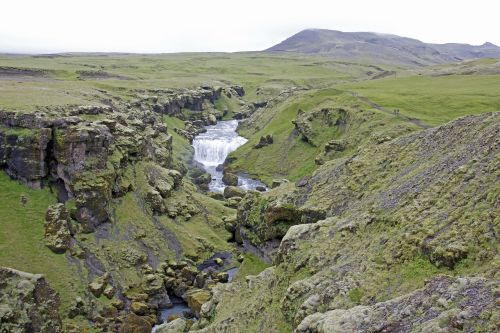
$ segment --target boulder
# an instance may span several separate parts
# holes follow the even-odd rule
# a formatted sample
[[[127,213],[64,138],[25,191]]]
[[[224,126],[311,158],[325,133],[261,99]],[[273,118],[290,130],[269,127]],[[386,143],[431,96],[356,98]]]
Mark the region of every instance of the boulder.
[[[69,214],[64,205],[65,204],[57,204],[49,206],[46,214],[44,227],[45,231],[44,235],[45,245],[55,253],[64,253],[70,247],[71,235],[71,224]]]
[[[142,302],[137,301],[133,301],[130,306],[131,311],[136,314],[139,315],[144,315],[148,313],[149,312],[149,308],[147,304]]]
[[[345,141],[343,140],[331,140],[326,144],[324,149],[325,153],[328,153],[332,151],[344,151],[347,145]]]
[[[188,266],[181,269],[181,276],[188,281],[193,282],[195,279],[198,273],[198,271],[197,269],[193,267]]]
[[[228,172],[224,172],[223,178],[222,179],[224,183],[225,184],[231,186],[237,186],[238,184],[238,176],[232,173]]]
[[[61,319],[58,312],[60,303],[59,297],[56,291],[50,286],[42,275],[23,272],[8,268],[0,267],[0,332],[21,332],[62,333],[62,328]]]
[[[259,142],[253,147],[257,149],[264,147],[268,145],[273,144],[273,135],[271,134],[267,134],[269,135],[261,136]]]
[[[187,321],[181,318],[178,318],[163,324],[156,327],[156,333],[182,333],[186,331],[187,325]]]
[[[88,287],[89,291],[97,298],[99,298],[102,294],[106,285],[106,283],[100,279],[98,278],[89,284]]]
[[[255,189],[260,192],[266,192],[266,190],[267,190],[265,186],[256,186],[256,187]]]
[[[227,199],[234,197],[244,197],[246,193],[246,191],[238,187],[234,186],[227,186],[224,190],[224,197]]]
[[[229,276],[228,272],[221,272],[219,273],[218,273],[216,277],[219,282],[224,283],[225,283],[229,281]]]
[[[188,305],[193,312],[198,316],[199,316],[202,305],[206,302],[210,300],[211,296],[211,294],[209,291],[200,289],[191,289],[186,293],[186,297]]]
[[[118,332],[121,333],[151,333],[152,327],[151,323],[146,317],[142,317],[137,315],[133,313],[128,313],[123,320]]]

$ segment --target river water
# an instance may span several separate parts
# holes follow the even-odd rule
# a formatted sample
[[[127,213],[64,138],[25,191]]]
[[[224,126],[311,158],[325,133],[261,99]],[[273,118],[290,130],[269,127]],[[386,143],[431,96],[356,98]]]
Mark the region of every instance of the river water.
[[[223,164],[228,155],[247,142],[247,139],[239,135],[236,131],[238,124],[238,120],[232,120],[228,121],[221,121],[212,126],[206,126],[207,131],[195,137],[193,141],[193,146],[195,151],[194,160],[202,165],[206,172],[210,173],[212,177],[212,182],[208,185],[210,190],[216,192],[222,192],[226,186],[222,181],[223,174],[222,169],[217,167]],[[170,308],[160,310],[160,323],[166,322],[169,316],[176,315],[183,317],[185,312],[190,310],[186,303],[182,299],[171,296],[171,300],[174,305]],[[257,186],[266,186],[262,182],[251,178],[243,174],[238,174],[238,186],[247,190],[255,190]],[[229,277],[229,283],[233,280],[237,272],[237,268],[232,268],[227,270]],[[155,332],[160,324],[153,326],[152,333]],[[213,257],[206,261],[213,266]]]
[[[226,186],[222,180],[223,175],[222,168],[217,167],[222,165],[229,154],[247,142],[247,139],[239,135],[236,131],[238,124],[238,120],[230,120],[228,121],[221,121],[214,125],[205,127],[207,131],[195,137],[193,141],[194,152],[194,160],[202,165],[205,171],[212,175],[212,180],[209,186],[210,191],[217,192],[222,192]],[[247,190],[255,190],[257,186],[266,186],[261,182],[242,174],[238,174],[239,179],[238,186]]]

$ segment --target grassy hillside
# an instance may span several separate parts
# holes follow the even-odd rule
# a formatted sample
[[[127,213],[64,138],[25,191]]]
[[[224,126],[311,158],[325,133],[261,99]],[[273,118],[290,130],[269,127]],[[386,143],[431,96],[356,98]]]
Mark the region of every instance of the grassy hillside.
[[[331,88],[295,92],[291,97],[282,99],[268,107],[259,110],[240,126],[240,133],[250,139],[248,143],[231,155],[232,159],[230,166],[238,170],[245,170],[269,183],[274,178],[287,178],[294,181],[308,174],[317,167],[314,160],[322,155],[325,146],[331,139],[340,140],[350,143],[344,151],[325,158],[342,157],[350,154],[363,144],[376,141],[385,135],[393,138],[412,130],[417,130],[443,124],[459,117],[500,110],[500,76],[495,70],[499,60],[480,60],[456,65],[443,65],[418,71],[411,70],[399,72],[388,77],[375,80],[359,80],[349,83],[334,84]],[[342,129],[325,125],[322,121],[313,122],[309,125],[318,133],[315,143],[305,142],[293,123],[296,119],[300,109],[308,113],[323,108],[345,108],[353,116]],[[271,133],[275,143],[259,149],[254,149],[260,138]],[[393,113],[396,108],[399,112]]]
[[[398,109],[404,115],[422,120],[425,124],[436,126],[462,116],[500,110],[500,96],[498,92],[500,88],[500,75],[448,75],[446,76],[416,76],[397,78],[392,77],[374,81],[365,81],[352,84],[341,85],[337,88],[355,92],[361,96],[365,97],[389,110]]]
[[[138,90],[189,87],[204,85],[219,85],[230,82],[244,86],[247,91],[247,99],[254,101],[273,96],[286,87],[299,85],[310,86],[326,85],[332,82],[346,81],[369,76],[367,72],[379,72],[368,65],[340,63],[323,58],[296,56],[282,56],[257,53],[215,54],[181,54],[149,56],[135,55],[83,56],[62,55],[46,58],[42,57],[22,56],[10,57],[0,56],[0,89],[2,93],[0,100],[0,108],[30,110],[40,106],[50,106],[72,104],[88,104],[105,103],[112,95],[128,100],[135,98],[133,92]]]
[[[49,205],[56,202],[56,197],[49,189],[35,190],[28,189],[25,185],[11,180],[4,172],[0,172],[0,266],[10,267],[19,270],[39,274],[44,274],[48,281],[57,291],[61,299],[61,311],[66,312],[76,296],[81,295],[86,287],[86,282],[79,279],[77,268],[70,263],[65,255],[55,254],[46,247],[44,241],[44,228],[45,214]],[[27,199],[25,206],[21,201],[22,196]]]
[[[335,89],[323,89],[300,92],[276,105],[259,111],[242,124],[240,132],[243,136],[250,138],[249,142],[229,156],[232,160],[230,167],[248,172],[270,183],[273,178],[286,178],[293,181],[309,174],[317,167],[316,158],[321,156],[325,149],[325,145],[332,139],[343,140],[346,144],[346,149],[327,158],[337,158],[351,154],[362,144],[375,140],[379,137],[391,135],[396,136],[418,128],[412,124],[404,121],[393,115],[382,112],[378,110],[365,108],[354,98],[348,93]],[[329,125],[314,112],[329,109],[341,108],[347,111],[347,118],[345,125],[340,126]],[[310,115],[312,120],[308,123],[315,141],[307,142],[292,122],[297,120],[299,110],[303,111],[302,118]],[[259,149],[253,148],[259,141],[260,137],[269,134],[273,135],[274,143]]]

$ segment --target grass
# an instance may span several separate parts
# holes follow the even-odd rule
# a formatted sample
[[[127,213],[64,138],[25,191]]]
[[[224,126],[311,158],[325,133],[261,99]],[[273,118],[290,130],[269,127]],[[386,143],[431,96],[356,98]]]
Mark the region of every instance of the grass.
[[[419,129],[405,120],[372,108],[349,93],[355,92],[390,110],[398,107],[404,115],[419,119],[430,126],[438,125],[460,116],[500,109],[500,75],[458,75],[434,76],[432,71],[419,76],[412,72],[379,80],[366,81],[368,65],[342,63],[327,58],[292,55],[272,55],[259,53],[213,54],[78,56],[63,56],[50,59],[27,56],[0,56],[0,66],[43,70],[43,76],[20,75],[16,77],[0,77],[0,108],[28,112],[42,108],[52,110],[55,105],[64,108],[69,104],[100,104],[111,98],[117,101],[129,102],[151,89],[240,84],[246,89],[246,101],[253,102],[274,98],[285,88],[295,87],[308,88],[255,113],[241,129],[241,134],[249,139],[248,143],[232,154],[231,167],[257,176],[269,184],[273,178],[287,178],[293,181],[310,174],[317,168],[315,160],[323,151],[324,144],[333,139],[343,139],[349,144],[344,152],[335,152],[331,159],[340,159],[353,154],[360,147],[370,145],[378,135],[395,137]],[[135,267],[126,267],[122,255],[129,248],[142,253],[145,247],[160,260],[173,257],[174,253],[158,230],[158,222],[174,235],[185,255],[202,259],[212,254],[212,250],[229,250],[229,234],[224,228],[221,218],[236,213],[219,202],[201,194],[189,183],[171,199],[196,205],[200,212],[189,219],[163,216],[155,220],[145,211],[140,192],[142,184],[135,184],[138,190],[117,200],[112,204],[116,214],[112,232],[106,239],[79,235],[85,245],[89,247],[111,272],[118,272],[124,285],[131,286],[140,284],[140,275]],[[84,287],[75,269],[63,255],[56,255],[46,248],[43,242],[43,221],[47,206],[55,202],[55,197],[48,189],[32,190],[0,173],[0,265],[35,273],[43,273],[61,296],[64,312]],[[366,281],[374,284],[351,289],[345,297],[351,303],[359,303],[375,294],[388,298],[423,285],[426,278],[447,270],[437,268],[424,258],[416,258],[398,264]],[[243,285],[241,300],[235,296],[215,320],[230,316],[234,309],[267,302],[271,305],[263,320],[286,332],[292,329],[281,313],[281,300],[273,296],[286,294],[286,285],[279,284],[273,294],[265,293],[252,301],[244,276],[257,274],[269,266],[251,254],[246,254],[234,281]],[[345,128],[327,127],[319,118],[311,122],[314,133],[314,145],[305,142],[295,130],[292,121],[296,119],[300,108],[308,114],[323,108],[346,108],[351,113]],[[192,155],[191,144],[172,129],[185,127],[180,119],[165,116],[164,121],[173,137],[174,160],[179,164],[189,162]],[[227,119],[239,110],[238,101],[223,96],[214,106],[219,110],[228,109]],[[369,236],[356,244],[342,244],[343,253],[356,246],[352,252],[360,256]],[[274,144],[259,149],[253,148],[262,135],[273,134]],[[476,263],[463,261],[456,270],[467,273],[476,270]],[[305,280],[314,272],[305,268],[288,278]],[[332,202],[331,191],[313,203],[317,207]],[[322,243],[313,244],[315,248],[331,251],[323,244],[335,245],[330,236]],[[105,77],[79,76],[82,71],[106,73]],[[349,188],[359,186],[354,179],[346,179],[344,185]],[[136,181],[145,183],[143,169],[136,172]],[[384,282],[390,287],[385,295],[378,287]],[[29,199],[25,208],[20,202],[21,194]],[[453,66],[440,66],[440,71],[455,70]],[[18,134],[30,134],[24,130],[13,130]],[[486,61],[474,66],[490,66]],[[89,116],[88,121],[99,117]]]
[[[361,144],[373,141],[373,137],[379,135],[390,135],[397,136],[405,133],[409,130],[418,129],[412,124],[404,121],[393,115],[388,115],[377,110],[368,110],[361,108],[357,100],[348,93],[335,89],[330,88],[302,92],[271,109],[264,109],[256,113],[248,122],[244,123],[240,131],[241,135],[249,138],[249,142],[230,155],[232,168],[245,171],[256,176],[268,184],[275,178],[285,178],[294,181],[312,173],[318,166],[315,162],[316,157],[323,153],[325,144],[333,139],[344,139],[350,143],[345,151],[337,153],[331,157],[338,158],[350,154],[358,148]],[[304,141],[301,135],[295,130],[295,126],[292,122],[297,118],[299,109],[309,114],[323,108],[343,108],[349,111],[349,118],[346,125],[342,128],[337,126],[329,126],[320,118],[313,118],[311,126],[314,137],[314,144]],[[274,143],[259,149],[254,148],[261,136],[272,134]]]
[[[286,87],[298,85],[307,86],[318,86],[327,85],[334,81],[347,81],[366,76],[367,65],[354,65],[348,66],[322,57],[286,56],[253,53],[222,54],[218,53],[202,54],[140,55],[84,56],[66,56],[50,58],[42,58],[30,56],[0,56],[0,67],[10,67],[26,69],[44,70],[44,76],[29,75],[5,77],[0,76],[0,108],[29,111],[34,110],[41,106],[50,106],[72,104],[98,104],[112,96],[128,100],[134,99],[135,91],[150,89],[184,87],[196,87],[204,84],[215,85],[223,85],[229,83],[243,85],[247,92],[247,98],[252,101],[261,100],[280,91]],[[106,72],[110,77],[80,79],[78,72],[88,70]],[[238,106],[230,104],[226,105],[230,111]]]
[[[61,312],[65,312],[78,294],[83,288],[79,279],[75,279],[76,272],[67,260],[64,254],[55,254],[44,245],[44,224],[45,214],[48,206],[56,202],[56,197],[47,188],[39,190],[32,190],[16,181],[12,181],[4,172],[0,172],[0,266],[8,267],[31,273],[43,274],[52,287],[59,293],[61,300]],[[27,202],[24,207],[21,202],[21,196],[26,196]]]
[[[388,78],[380,80],[357,82],[357,83],[341,85],[337,88],[353,91],[390,110],[398,108],[401,113],[409,117],[420,119],[426,124],[434,126],[442,124],[462,116],[500,110],[500,75],[450,75],[448,76],[414,76],[398,78]]]
[[[244,259],[237,272],[235,277],[235,281],[245,281],[245,277],[249,275],[257,275],[265,269],[271,266],[252,253],[244,253]]]

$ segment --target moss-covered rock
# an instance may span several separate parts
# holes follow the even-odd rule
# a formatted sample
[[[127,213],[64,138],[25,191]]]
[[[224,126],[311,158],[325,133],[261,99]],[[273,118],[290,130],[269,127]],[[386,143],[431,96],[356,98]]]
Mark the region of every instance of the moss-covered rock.
[[[230,172],[225,171],[223,175],[222,181],[227,185],[230,186],[237,186],[238,184],[238,176]]]
[[[228,186],[224,188],[224,197],[227,199],[235,197],[244,197],[246,193],[246,191],[242,189],[235,186]]]
[[[139,316],[133,313],[126,315],[119,329],[119,333],[150,333],[152,329],[152,325],[146,317]]]
[[[46,214],[45,223],[45,233],[44,237],[46,246],[56,253],[63,253],[69,249],[72,233],[71,221],[68,212],[63,204],[56,204],[49,207]]]
[[[202,305],[207,302],[210,298],[211,297],[211,293],[209,291],[205,290],[198,289],[194,289],[192,290],[191,290],[186,293],[186,297],[188,305],[195,314],[199,315]]]
[[[17,332],[21,333],[36,332],[46,333],[53,332],[57,333],[62,332],[62,324],[58,312],[60,303],[59,296],[46,281],[42,275],[36,275],[2,267],[0,269],[0,321],[2,330],[6,332]]]

